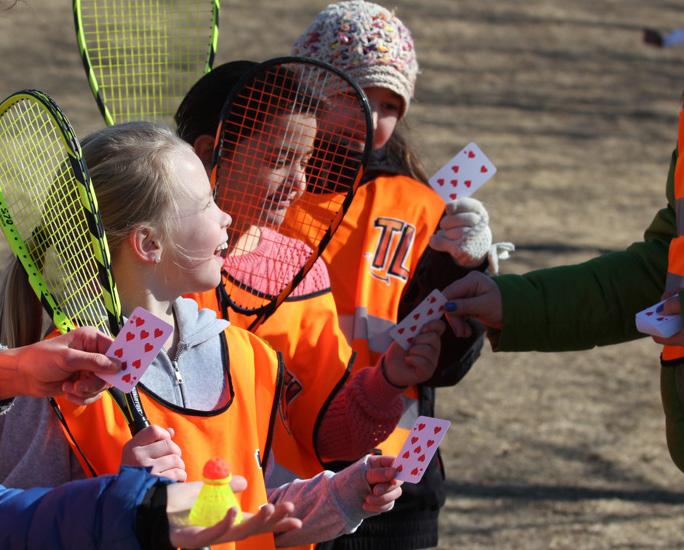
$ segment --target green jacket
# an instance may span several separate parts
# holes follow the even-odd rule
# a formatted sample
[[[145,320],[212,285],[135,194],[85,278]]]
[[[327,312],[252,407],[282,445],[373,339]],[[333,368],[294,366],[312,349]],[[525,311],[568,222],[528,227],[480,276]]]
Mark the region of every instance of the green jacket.
[[[559,351],[589,349],[595,346],[619,343],[645,336],[636,331],[634,316],[637,312],[659,301],[663,293],[667,269],[669,243],[676,235],[676,220],[674,206],[674,173],[677,157],[676,150],[672,155],[666,190],[668,205],[659,211],[645,233],[643,241],[634,243],[623,251],[606,254],[580,264],[539,270],[522,275],[504,275],[494,278],[502,293],[504,329],[491,335],[493,348],[497,351]],[[668,447],[675,464],[684,472],[684,366],[661,367],[661,394],[665,413]]]

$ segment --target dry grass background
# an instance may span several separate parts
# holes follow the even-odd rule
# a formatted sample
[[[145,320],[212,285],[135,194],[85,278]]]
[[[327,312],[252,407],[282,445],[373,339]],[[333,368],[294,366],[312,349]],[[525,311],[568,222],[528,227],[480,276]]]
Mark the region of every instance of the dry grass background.
[[[619,250],[638,238],[664,200],[665,175],[676,134],[676,114],[684,81],[684,48],[662,51],[648,48],[639,41],[642,26],[666,29],[684,24],[679,0],[421,0],[391,2],[415,35],[422,72],[409,118],[413,136],[429,168],[433,170],[470,140],[477,141],[497,165],[500,173],[477,195],[488,207],[497,239],[515,241],[519,250],[503,268],[509,273],[579,261],[608,250]],[[648,340],[586,352],[555,354],[485,354],[474,370],[459,387],[439,391],[439,414],[455,422],[443,450],[449,478],[449,497],[441,522],[441,548],[681,548],[681,517],[684,510],[684,479],[666,454],[658,390],[657,347]],[[39,87],[55,97],[82,136],[102,124],[87,86],[74,39],[69,0],[22,0],[12,11],[0,12],[1,97],[23,87]],[[326,3],[312,0],[223,0],[218,63],[238,58],[260,59],[287,53],[292,41]]]

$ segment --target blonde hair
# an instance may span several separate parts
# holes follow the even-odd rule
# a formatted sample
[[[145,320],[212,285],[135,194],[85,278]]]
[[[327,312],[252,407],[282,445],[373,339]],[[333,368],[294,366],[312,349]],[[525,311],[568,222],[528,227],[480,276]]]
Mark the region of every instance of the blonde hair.
[[[191,147],[167,128],[146,122],[132,122],[104,128],[86,137],[82,142],[84,158],[92,180],[112,257],[135,227],[148,226],[156,230],[162,242],[170,234],[178,217],[179,203],[185,195],[173,176],[172,153],[181,147],[192,151]],[[24,345],[40,340],[42,325],[42,310],[16,257],[8,268],[3,285],[3,301],[0,313],[0,342],[12,347]]]

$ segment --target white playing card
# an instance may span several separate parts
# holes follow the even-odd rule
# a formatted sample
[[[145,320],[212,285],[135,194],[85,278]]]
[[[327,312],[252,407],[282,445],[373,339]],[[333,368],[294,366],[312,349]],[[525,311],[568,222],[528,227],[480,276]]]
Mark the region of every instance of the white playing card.
[[[122,362],[122,370],[113,375],[97,375],[102,379],[126,393],[130,392],[137,383],[156,356],[168,338],[173,332],[173,327],[141,307],[136,307],[131,315],[105,354],[109,357]]]
[[[398,324],[393,327],[388,333],[403,349],[408,350],[411,345],[415,336],[419,334],[424,324],[432,320],[441,318],[444,312],[444,305],[447,301],[446,297],[442,294],[439,290],[435,289],[413,310]]]
[[[449,202],[472,195],[498,171],[494,165],[475,143],[471,142],[433,175],[429,180],[429,184],[440,196],[445,202]]]
[[[397,470],[396,478],[411,483],[419,483],[427,467],[444,437],[451,423],[446,420],[423,416],[418,417],[393,465]]]
[[[638,331],[653,336],[668,338],[682,330],[682,321],[680,315],[664,315],[657,311],[658,307],[671,298],[668,298],[636,314],[635,319],[636,326]]]

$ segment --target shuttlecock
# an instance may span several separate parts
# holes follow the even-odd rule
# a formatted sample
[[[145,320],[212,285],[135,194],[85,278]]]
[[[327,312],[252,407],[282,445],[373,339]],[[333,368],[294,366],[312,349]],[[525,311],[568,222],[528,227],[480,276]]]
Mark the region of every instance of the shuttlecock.
[[[230,484],[232,477],[227,463],[219,458],[213,458],[206,463],[203,470],[203,484],[198,497],[191,510],[189,517],[191,524],[206,527],[211,526],[222,520],[230,508],[236,508],[238,513],[233,524],[239,524],[243,518],[239,505]]]

